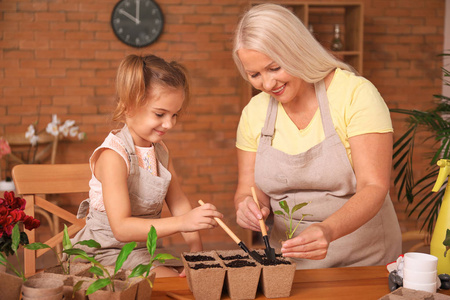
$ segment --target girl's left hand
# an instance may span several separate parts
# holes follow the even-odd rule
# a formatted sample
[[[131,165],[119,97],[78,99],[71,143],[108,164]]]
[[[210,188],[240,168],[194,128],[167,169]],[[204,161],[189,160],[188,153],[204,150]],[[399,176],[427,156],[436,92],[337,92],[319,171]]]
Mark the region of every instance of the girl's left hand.
[[[284,257],[289,257],[302,258],[316,260],[324,259],[326,257],[328,248],[331,241],[329,230],[322,223],[317,223],[309,226],[296,237],[288,240],[282,243],[281,251]]]

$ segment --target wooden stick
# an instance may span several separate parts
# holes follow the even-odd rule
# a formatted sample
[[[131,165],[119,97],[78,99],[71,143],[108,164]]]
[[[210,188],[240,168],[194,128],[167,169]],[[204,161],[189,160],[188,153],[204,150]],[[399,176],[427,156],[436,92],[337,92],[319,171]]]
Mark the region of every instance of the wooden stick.
[[[242,241],[231,231],[231,230],[222,220],[216,217],[214,217],[215,220],[229,236],[238,244]],[[198,200],[198,202],[200,205],[204,205],[205,204],[202,200]]]
[[[191,300],[191,298],[188,298],[171,292],[166,292],[166,295],[171,298],[179,300]]]
[[[263,219],[261,219],[259,220],[261,231],[262,231],[262,235],[265,236],[267,235],[267,232],[265,223]],[[255,191],[254,187],[251,187],[251,188],[253,199],[257,205],[261,212],[261,210],[260,205]]]

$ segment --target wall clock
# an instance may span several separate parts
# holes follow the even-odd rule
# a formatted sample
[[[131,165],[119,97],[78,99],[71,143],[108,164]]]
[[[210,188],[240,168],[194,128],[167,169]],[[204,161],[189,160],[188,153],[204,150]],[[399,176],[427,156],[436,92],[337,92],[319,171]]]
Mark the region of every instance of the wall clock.
[[[151,44],[156,41],[161,34],[163,30],[164,21],[162,12],[158,4],[151,0],[120,0],[115,6],[112,12],[111,21],[112,29],[119,40],[128,45],[134,47],[143,47]]]

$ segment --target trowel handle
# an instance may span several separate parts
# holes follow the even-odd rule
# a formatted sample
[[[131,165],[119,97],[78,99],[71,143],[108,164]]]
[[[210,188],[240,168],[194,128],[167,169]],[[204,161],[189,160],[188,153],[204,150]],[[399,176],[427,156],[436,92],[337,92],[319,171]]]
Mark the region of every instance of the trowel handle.
[[[241,241],[231,230],[222,220],[216,217],[214,217],[215,220],[222,228],[236,243],[237,244],[239,244]],[[204,205],[205,204],[202,200],[198,200],[198,202],[200,205]]]
[[[259,222],[261,230],[263,236],[267,236],[267,232],[265,223],[263,219],[260,219]],[[251,188],[253,199],[257,205],[260,210],[261,210],[259,202],[255,191],[254,187],[251,187]]]
[[[434,192],[440,191],[439,190],[445,182],[445,181],[450,174],[450,160],[444,159],[440,159],[437,163],[437,164],[440,168],[439,172],[438,177],[434,186],[432,189],[433,193]]]

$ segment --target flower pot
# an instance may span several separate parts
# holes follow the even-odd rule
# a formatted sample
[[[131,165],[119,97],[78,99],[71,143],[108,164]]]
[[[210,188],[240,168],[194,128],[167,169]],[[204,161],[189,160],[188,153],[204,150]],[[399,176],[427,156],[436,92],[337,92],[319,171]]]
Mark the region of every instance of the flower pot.
[[[269,261],[263,259],[262,269],[261,273],[260,282],[261,288],[263,293],[266,298],[272,298],[289,297],[291,292],[294,277],[296,268],[296,264],[289,259],[278,256],[277,257],[275,264],[269,264]],[[263,250],[262,252],[258,251],[264,257]]]
[[[13,181],[9,181],[1,180],[0,183],[0,191],[15,191],[15,186]]]
[[[230,298],[234,300],[247,299],[255,299],[261,271],[261,265],[250,259],[248,255],[242,250],[230,250],[228,251],[217,251],[217,253],[222,260],[226,268],[225,284]]]
[[[23,282],[21,278],[17,277],[16,275],[12,275],[5,272],[0,272],[0,299],[5,300],[16,300],[20,298],[20,295]]]
[[[22,300],[61,300],[63,297],[63,290],[64,282],[60,279],[41,277],[43,278],[37,278],[29,279],[23,283],[22,288]]]
[[[134,300],[137,294],[138,284],[133,284],[128,282],[118,281],[114,281],[116,291],[111,291],[105,288],[106,289],[99,290],[87,296],[89,300]]]
[[[183,253],[182,258],[185,269],[189,287],[193,294],[196,300],[219,300],[221,297],[226,271],[222,263],[215,252],[211,251],[207,252]]]

